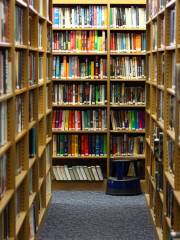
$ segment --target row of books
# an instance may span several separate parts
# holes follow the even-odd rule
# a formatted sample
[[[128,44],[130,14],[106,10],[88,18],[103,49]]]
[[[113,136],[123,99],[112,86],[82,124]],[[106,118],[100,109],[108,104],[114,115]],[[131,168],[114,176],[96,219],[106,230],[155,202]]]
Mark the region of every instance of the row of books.
[[[174,219],[174,196],[173,189],[169,183],[167,181],[166,184],[166,207],[165,211],[166,215],[170,220],[171,227],[172,225],[173,227]]]
[[[52,129],[56,128],[62,130],[103,130],[107,129],[107,112],[108,111],[99,109],[97,110],[55,110],[53,113]]]
[[[23,30],[24,32],[24,12],[23,8],[22,8],[17,5],[15,7],[15,40],[16,44],[23,45],[24,43],[24,35],[22,34],[24,34]]]
[[[136,52],[145,51],[146,49],[146,34],[144,33],[130,33],[112,32],[110,36],[110,48],[111,52]]]
[[[115,130],[120,130],[124,129],[133,130],[141,130],[145,129],[145,115],[144,111],[136,110],[121,110],[117,111],[111,110],[111,119],[112,129]]]
[[[29,85],[33,85],[37,83],[36,67],[36,55],[32,52],[30,52],[29,55],[29,65],[28,63],[29,71],[28,69],[29,77],[28,75],[29,81]]]
[[[4,94],[10,93],[12,90],[12,66],[11,62],[9,58],[9,53],[7,49],[0,49],[0,96]]]
[[[80,135],[74,134],[66,135],[68,134],[55,134],[57,135],[53,135],[53,155],[56,156],[105,156],[107,153],[107,140],[106,135],[88,134],[84,134]]]
[[[112,83],[110,87],[111,96],[110,99],[110,103],[113,104],[145,104],[145,90],[144,86],[134,86],[123,83]]]
[[[30,207],[29,216],[29,239],[33,239],[34,238],[37,231],[37,209],[36,211],[37,207],[36,208],[35,204],[34,202],[31,208]]]
[[[100,79],[107,78],[107,59],[100,57],[97,56],[92,58],[93,57],[84,57],[86,58],[75,56],[62,56],[64,57],[58,56],[54,56],[53,59],[53,77],[56,78],[75,78],[82,77],[80,78]]]
[[[7,104],[7,102],[3,102],[1,103],[0,104],[0,147],[1,147],[7,143],[8,139],[8,127],[7,123],[8,119]]]
[[[66,52],[70,52],[87,51],[93,52],[95,51],[99,52],[108,50],[107,49],[107,41],[106,43],[107,37],[105,31],[64,31],[60,32],[54,32],[53,37],[53,41],[52,46],[53,44],[53,50],[56,50]]]
[[[157,11],[161,11],[163,8],[164,10],[164,8],[169,1],[170,0],[149,0],[147,3],[147,19],[148,19],[154,16],[159,12]]]
[[[144,154],[145,146],[145,138],[142,136],[132,136],[128,134],[124,134],[119,136],[113,135],[110,140],[111,142],[110,147],[110,151],[113,156],[117,156],[121,155],[128,156],[139,154]]]
[[[8,1],[6,0],[1,0],[0,3],[0,42],[7,42],[8,40],[8,30],[7,32],[8,26],[8,10],[9,12]]]
[[[69,167],[66,165],[62,166],[53,166],[53,173],[55,180],[60,181],[103,181],[103,176],[101,168],[99,165],[95,166],[75,166]]]
[[[34,120],[35,110],[34,106],[35,104],[35,93],[32,91],[30,91],[29,94],[29,122],[32,122]]]
[[[53,102],[57,104],[86,104],[91,105],[102,104],[100,105],[107,103],[107,95],[106,88],[105,84],[91,84],[88,82],[84,84],[80,83],[81,84],[54,84],[53,98]]]
[[[136,6],[130,6],[132,7],[127,8],[129,7],[121,8],[123,7],[111,7],[110,10],[110,26],[114,28],[145,28],[146,24],[146,8],[144,8]]]
[[[0,157],[0,199],[3,198],[4,195],[6,191],[7,187],[6,184],[7,186],[7,155],[5,154],[1,156]]]
[[[23,76],[23,72],[22,69],[21,69],[24,63],[24,51],[15,51],[15,73],[16,85],[16,89],[20,89],[23,88],[24,82]]]
[[[125,57],[114,57],[110,59],[110,74],[112,78],[126,78],[124,77],[131,78],[144,78],[145,76],[145,58],[137,56],[131,57],[127,56]]]
[[[94,5],[81,6],[77,5],[78,6],[64,7],[59,8],[54,6],[53,11],[53,26],[54,28],[58,28],[62,27],[67,28],[84,27],[82,28],[89,27],[103,27],[107,26],[107,8],[106,6]]]

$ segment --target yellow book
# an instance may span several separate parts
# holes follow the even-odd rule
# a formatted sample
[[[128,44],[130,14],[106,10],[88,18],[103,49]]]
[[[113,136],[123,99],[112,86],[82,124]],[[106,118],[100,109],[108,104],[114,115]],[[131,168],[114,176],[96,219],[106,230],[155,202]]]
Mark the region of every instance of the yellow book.
[[[65,110],[65,131],[68,130],[69,114],[69,110]]]
[[[91,79],[94,79],[94,61],[91,61]]]
[[[138,137],[134,137],[134,155],[138,154]]]
[[[75,154],[77,157],[78,153],[78,135],[75,135]]]
[[[76,135],[72,135],[72,143],[71,141],[72,149],[72,156],[75,156],[75,139]]]

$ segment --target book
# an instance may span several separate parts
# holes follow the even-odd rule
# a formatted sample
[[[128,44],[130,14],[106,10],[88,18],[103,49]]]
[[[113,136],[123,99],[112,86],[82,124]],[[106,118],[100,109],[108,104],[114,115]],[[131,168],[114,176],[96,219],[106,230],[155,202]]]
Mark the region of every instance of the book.
[[[169,117],[170,115],[169,120],[169,126],[170,130],[175,131],[175,126],[176,118],[175,120],[176,116],[176,100],[175,96],[169,96]]]
[[[165,212],[166,210],[166,216],[170,219],[170,223],[172,227],[173,226],[174,218],[174,197],[173,190],[169,183],[167,181],[166,183],[166,207]]]
[[[170,12],[170,45],[175,45],[176,41],[176,9],[174,8],[175,9],[171,9]]]
[[[102,171],[100,166],[98,165],[96,166],[96,170],[98,174],[98,176],[100,181],[103,181],[104,178],[103,177]]]
[[[29,52],[29,66],[28,73],[29,85],[32,85],[37,84],[37,75],[36,62],[37,64],[36,60],[37,62],[36,58],[37,60],[35,53],[31,52]]]
[[[146,48],[146,37],[145,33],[137,33],[111,32],[110,39],[110,48],[111,52],[122,52],[126,53],[133,52],[145,52]]]
[[[115,130],[123,129],[136,130],[141,130],[145,129],[145,116],[144,111],[136,110],[121,110],[117,111],[115,110],[111,110],[110,117],[111,115],[111,121],[112,129]]]
[[[35,107],[34,109],[35,103],[35,92],[34,91],[30,91],[29,94],[29,122],[31,122],[35,120]]]
[[[24,97],[20,95],[19,95],[17,96],[16,97],[16,133],[20,133],[24,128]]]
[[[0,96],[4,95],[12,92],[12,66],[9,54],[9,51],[6,49],[0,49]]]
[[[70,52],[103,52],[107,51],[107,36],[105,31],[65,31],[61,32],[57,31],[54,31],[53,33],[52,50],[56,52],[65,52],[63,53]]]
[[[95,166],[91,166],[92,172],[94,176],[95,181],[99,181],[100,180],[98,174],[97,170]]]
[[[9,12],[9,4],[7,0],[1,0],[0,3],[0,42],[8,42],[9,38],[8,40],[8,29],[7,31],[9,22],[8,16]]]
[[[15,162],[16,160],[15,165],[15,170],[16,170],[15,172],[16,176],[21,173],[21,172],[23,168],[22,163],[21,152],[23,147],[24,149],[23,141],[21,141],[17,143],[16,146],[16,155]]]
[[[86,111],[80,110],[54,110],[53,114],[52,129],[55,130],[62,130],[60,131],[66,130],[64,131],[71,130],[106,130],[107,128],[107,114],[106,110],[102,110],[98,109],[99,110],[84,110]]]
[[[29,216],[29,240],[34,239],[34,237],[37,231],[37,218],[36,207],[34,203],[33,204],[31,208],[30,207]]]
[[[110,62],[110,72],[111,78],[144,78],[146,74],[145,73],[145,59],[144,57],[130,56],[121,57],[117,56],[119,57],[111,57]]]
[[[176,92],[176,97],[179,102],[180,100],[180,63],[177,63],[175,67],[175,78]]]
[[[112,135],[110,142],[110,152],[112,156],[127,156],[140,155],[144,154],[145,146],[145,141],[144,136],[137,136],[135,137],[128,134],[124,134],[120,135]]]
[[[33,192],[33,171],[31,168],[28,175],[29,187],[29,194],[30,196]]]
[[[5,101],[6,102],[1,102],[0,105],[0,147],[4,146],[7,143],[8,139],[8,111],[7,102]]]
[[[39,54],[38,70],[38,80],[39,78],[38,82],[40,83],[43,82],[44,78],[43,80],[43,74],[44,76],[43,71],[43,62],[44,64],[43,60],[44,62],[43,54]]]
[[[175,92],[176,88],[176,74],[175,76],[176,72],[176,61],[175,52],[173,52],[171,56],[171,63],[172,69],[171,76],[172,88]]]
[[[0,235],[0,239],[9,239],[10,237],[10,207],[11,206],[7,205],[0,216],[0,224],[1,228]]]
[[[52,15],[53,27],[56,28],[78,28],[76,27],[88,28],[92,27],[93,28],[103,28],[107,27],[107,8],[106,6],[98,5],[88,5],[84,6],[76,5],[77,6],[65,7],[55,7],[54,6]]]
[[[164,120],[164,92],[160,90],[158,92],[158,96],[156,97],[158,97],[157,112],[157,117],[159,121],[163,122]]]
[[[152,27],[152,47],[154,51],[155,49],[156,51],[158,42],[157,33],[157,22],[153,22]]]
[[[170,138],[168,136],[167,144],[167,148],[168,164],[169,172],[172,173],[174,173],[174,141]]]
[[[96,55],[95,60],[93,56],[89,57],[84,56],[78,57],[80,56],[53,56],[53,78],[59,78],[66,79],[70,78],[71,79],[75,78],[90,79],[102,79],[107,78],[107,59],[103,57],[97,56]]]
[[[160,24],[161,37],[160,40],[160,47],[163,48],[164,48],[165,44],[165,19],[164,15],[161,17]]]
[[[23,8],[17,5],[15,7],[15,40],[16,44],[21,45],[25,44],[24,43],[24,12]]]
[[[39,49],[42,49],[43,47],[43,25],[40,21],[38,24],[38,45]]]
[[[29,132],[29,157],[31,158],[36,156],[37,152],[37,145],[36,147],[37,143],[37,132],[36,127],[33,127]]]
[[[145,104],[145,90],[144,86],[141,85],[137,86],[131,84],[121,83],[115,82],[117,83],[111,83],[110,90],[110,103],[111,105],[118,104],[116,105],[123,104],[131,104],[129,105],[138,104]]]
[[[24,79],[23,72],[21,70],[24,60],[24,52],[22,51],[15,51],[15,73],[16,85],[16,89],[20,89],[24,87]]]
[[[3,198],[5,193],[7,189],[8,181],[7,177],[8,175],[8,171],[7,173],[8,167],[7,169],[8,165],[8,159],[6,154],[2,154],[4,155],[0,156],[0,199],[2,199]]]
[[[110,26],[113,28],[145,28],[146,22],[146,9],[141,7],[136,6],[132,6],[128,8],[126,7],[111,7],[110,10]]]
[[[95,84],[87,83],[81,84],[83,83],[69,84],[56,84],[56,82],[53,86],[53,103],[60,105],[72,104],[73,105],[79,105],[83,104],[88,105],[105,105],[107,102],[107,94],[106,85],[104,84]]]

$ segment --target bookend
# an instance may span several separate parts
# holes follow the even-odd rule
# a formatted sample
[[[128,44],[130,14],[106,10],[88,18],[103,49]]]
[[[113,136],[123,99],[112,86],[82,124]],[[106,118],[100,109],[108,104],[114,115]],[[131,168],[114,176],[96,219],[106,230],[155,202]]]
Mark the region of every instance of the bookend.
[[[110,162],[110,176],[107,181],[107,183],[106,194],[111,195],[137,195],[143,193],[141,192],[140,181],[140,168],[137,160],[135,159],[125,160],[119,159],[121,160],[115,160],[111,159]]]

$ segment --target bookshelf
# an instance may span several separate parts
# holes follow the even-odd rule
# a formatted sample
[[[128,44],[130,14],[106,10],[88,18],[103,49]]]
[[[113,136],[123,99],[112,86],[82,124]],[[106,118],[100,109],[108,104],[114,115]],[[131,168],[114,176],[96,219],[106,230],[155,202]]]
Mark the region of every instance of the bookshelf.
[[[123,136],[137,146],[145,143],[145,133],[144,126],[122,127],[124,126],[113,127],[111,122],[114,121],[114,125],[119,124],[116,117],[112,120],[112,115],[116,114],[118,111],[122,112],[122,116],[131,118],[134,113],[138,112],[143,126],[145,121],[144,117],[145,109],[145,57],[146,53],[145,38],[146,25],[145,27],[145,1],[114,1],[110,0],[100,1],[67,1],[53,0],[53,7],[53,104],[53,124],[52,128],[53,140],[53,168],[54,176],[53,185],[54,189],[98,189],[105,190],[106,180],[109,175],[110,159],[136,159],[144,165],[145,161],[145,151],[141,152],[135,151],[130,153],[126,152],[119,154],[116,152],[112,152],[112,140],[117,139],[118,146]],[[70,168],[80,166],[86,167],[95,166],[100,166],[103,177],[103,181],[74,180],[73,173],[70,180],[63,180],[61,168]],[[122,25],[116,25],[116,18],[111,19],[111,16],[115,16],[117,8],[123,8],[124,13],[131,14],[131,6],[134,15],[137,10],[134,6],[141,8],[139,13],[142,19],[144,19],[144,23],[139,22],[138,15],[135,17],[137,23],[128,21]],[[87,139],[90,143],[95,141],[98,145],[97,149],[90,148],[85,152],[81,151],[83,144]],[[72,151],[68,144],[77,140],[77,149]],[[127,72],[130,66],[125,66],[125,61],[127,65],[131,62],[131,66],[135,72]],[[123,100],[117,97],[117,93],[124,93]],[[72,24],[69,19],[70,13],[68,9],[72,9],[73,15],[71,16]],[[123,70],[118,69],[121,63],[124,67]],[[79,21],[78,15],[81,11],[82,16]],[[91,124],[89,125],[86,119],[91,119]],[[89,18],[86,18],[87,14],[91,14]],[[124,20],[120,18],[118,24]],[[134,93],[130,99],[130,92]],[[142,185],[144,188],[144,180],[142,180]],[[98,12],[100,17],[95,17]],[[138,120],[138,115],[133,118]],[[98,138],[100,138],[100,150],[99,147],[99,142]],[[59,21],[59,15],[63,17]],[[64,146],[65,152],[62,151]],[[92,17],[94,13],[95,18]]]
[[[3,0],[0,4],[1,13],[0,20],[0,117],[0,221],[0,239],[34,239],[43,219],[51,198],[51,183],[50,179],[52,142],[51,126],[52,110],[51,95],[52,83],[51,79],[52,74],[51,61],[52,56],[51,49],[51,34],[52,24],[51,19],[52,15],[51,11],[52,5],[51,1],[25,0]]]
[[[175,75],[179,68],[175,65],[180,62],[179,47],[179,31],[180,1],[148,1],[147,6],[147,63],[146,70],[147,74],[146,85],[146,99],[147,103],[146,110],[146,172],[147,189],[146,198],[157,234],[157,239],[171,239],[171,231],[180,232],[180,221],[179,217],[180,207],[179,191],[180,187],[179,182],[179,104],[178,100],[179,88],[179,74]]]

